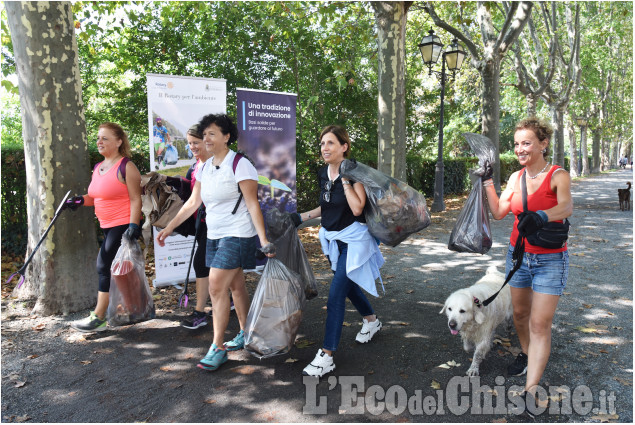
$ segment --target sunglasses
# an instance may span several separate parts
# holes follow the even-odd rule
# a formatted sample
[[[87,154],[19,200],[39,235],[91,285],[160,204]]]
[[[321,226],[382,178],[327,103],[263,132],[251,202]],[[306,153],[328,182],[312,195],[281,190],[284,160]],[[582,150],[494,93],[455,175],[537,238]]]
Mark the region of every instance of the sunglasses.
[[[331,196],[331,190],[333,185],[333,181],[329,180],[325,185],[325,189],[326,191],[323,195],[323,197],[326,202],[330,202]]]

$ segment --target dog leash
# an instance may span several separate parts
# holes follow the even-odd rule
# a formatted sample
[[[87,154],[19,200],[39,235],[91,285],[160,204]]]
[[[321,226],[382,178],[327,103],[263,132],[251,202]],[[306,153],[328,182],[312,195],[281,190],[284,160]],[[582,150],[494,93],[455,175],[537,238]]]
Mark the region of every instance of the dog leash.
[[[513,266],[506,278],[500,289],[495,293],[484,301],[482,303],[483,306],[486,306],[491,303],[495,299],[506,284],[510,281],[514,274],[521,266],[525,249],[525,236],[518,235],[512,256],[512,260]],[[474,300],[477,305],[479,304],[478,300]]]

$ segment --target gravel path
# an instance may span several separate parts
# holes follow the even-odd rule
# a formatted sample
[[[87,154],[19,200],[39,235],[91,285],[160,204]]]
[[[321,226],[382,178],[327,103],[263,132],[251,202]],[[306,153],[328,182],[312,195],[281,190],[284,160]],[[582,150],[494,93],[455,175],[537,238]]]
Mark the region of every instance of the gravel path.
[[[382,248],[387,261],[382,272],[387,293],[371,301],[385,327],[370,344],[358,345],[353,341],[361,323],[350,305],[336,361],[336,372],[320,382],[303,382],[300,371],[313,357],[323,337],[329,270],[324,265],[314,269],[320,283],[320,296],[308,303],[296,345],[287,356],[260,361],[243,352],[230,353],[230,361],[214,374],[196,369],[196,363],[206,352],[211,339],[211,327],[194,332],[178,327],[183,311],[160,309],[155,320],[94,335],[83,335],[70,330],[67,323],[86,315],[86,311],[65,317],[31,317],[2,304],[2,422],[281,422],[522,422],[528,419],[507,413],[512,399],[505,395],[525,378],[505,378],[506,365],[518,349],[517,337],[500,329],[501,337],[481,366],[481,379],[460,387],[472,353],[464,353],[460,339],[448,333],[445,316],[438,314],[444,300],[453,290],[473,284],[492,264],[502,270],[512,217],[492,223],[494,245],[487,255],[460,254],[447,250],[448,237],[458,213],[457,209],[433,215],[433,225],[395,248]],[[572,187],[575,205],[570,238],[571,264],[569,282],[554,319],[552,355],[542,381],[559,411],[541,415],[540,422],[633,422],[633,213],[619,211],[616,190],[633,180],[632,170],[619,170],[576,181]],[[232,314],[228,339],[238,330],[237,319]],[[568,404],[567,400],[584,398],[586,390],[592,402]],[[472,396],[480,384],[484,395]],[[476,408],[483,397],[484,412]],[[488,403],[496,410],[487,412]]]

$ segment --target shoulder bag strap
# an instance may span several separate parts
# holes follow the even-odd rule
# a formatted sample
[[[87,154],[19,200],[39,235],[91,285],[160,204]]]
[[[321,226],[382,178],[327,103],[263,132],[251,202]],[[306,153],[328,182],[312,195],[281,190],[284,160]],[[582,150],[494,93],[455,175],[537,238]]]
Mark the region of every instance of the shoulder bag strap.
[[[243,157],[243,155],[239,153],[236,153],[235,158],[234,156],[232,168],[234,175],[235,175],[236,170],[238,163]],[[231,214],[233,215],[236,214],[238,208],[243,197],[243,195],[239,185],[237,184],[238,187],[239,197],[235,206]]]
[[[126,179],[126,167],[127,163],[131,160],[127,157],[123,157],[123,158],[118,169],[118,171],[121,175],[125,183]]]
[[[518,235],[512,256],[512,260],[513,266],[499,290],[483,302],[482,305],[486,306],[492,302],[503,288],[509,282],[516,271],[520,268],[524,254],[525,248],[525,238],[519,235]],[[527,212],[527,196],[525,172],[524,170],[521,177],[521,186],[523,205],[523,210]]]

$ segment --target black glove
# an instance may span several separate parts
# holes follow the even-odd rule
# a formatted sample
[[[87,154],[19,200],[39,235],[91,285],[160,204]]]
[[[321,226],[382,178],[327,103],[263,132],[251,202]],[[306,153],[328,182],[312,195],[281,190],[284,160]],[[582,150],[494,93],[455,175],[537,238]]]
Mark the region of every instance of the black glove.
[[[141,228],[135,223],[130,223],[128,229],[124,232],[123,237],[124,237],[130,241],[135,241],[140,237],[141,233]]]
[[[83,196],[74,196],[68,199],[67,199],[63,207],[63,209],[70,209],[74,211],[80,206],[84,204],[84,200]]]
[[[263,253],[266,254],[274,254],[276,253],[276,249],[274,244],[270,242],[269,243],[265,245],[258,249]]]
[[[299,213],[295,212],[296,213],[290,213],[289,215],[292,221],[296,228],[299,227],[302,222],[302,221],[301,217]]]
[[[493,177],[493,173],[494,171],[492,165],[491,165],[489,160],[485,160],[483,167],[484,173],[481,178],[482,182],[490,179]]]
[[[528,211],[522,213],[518,215],[518,223],[517,228],[521,236],[527,236],[533,234],[543,227],[545,223],[544,219],[537,213],[532,211]]]

